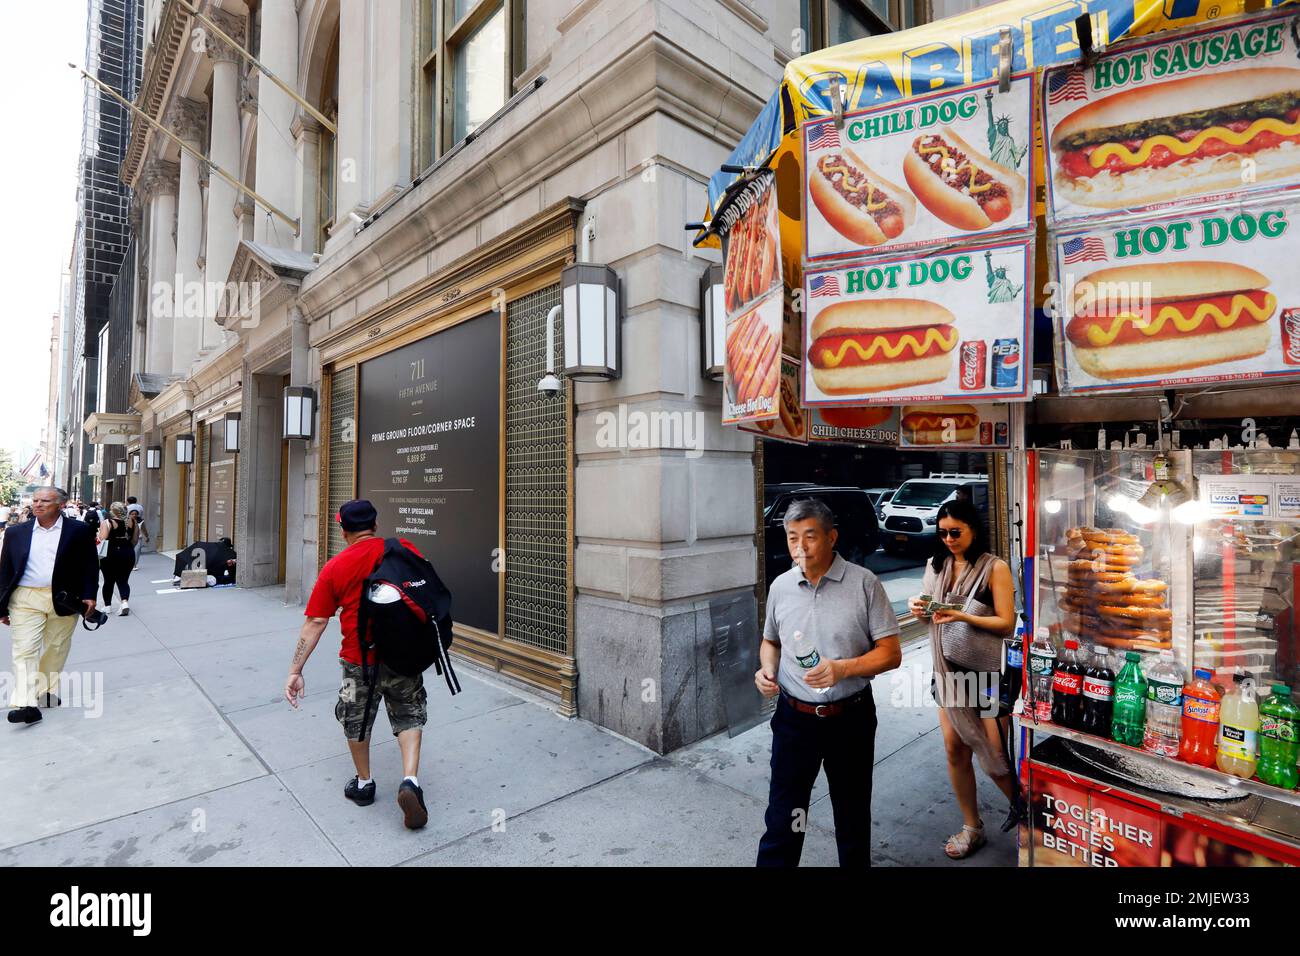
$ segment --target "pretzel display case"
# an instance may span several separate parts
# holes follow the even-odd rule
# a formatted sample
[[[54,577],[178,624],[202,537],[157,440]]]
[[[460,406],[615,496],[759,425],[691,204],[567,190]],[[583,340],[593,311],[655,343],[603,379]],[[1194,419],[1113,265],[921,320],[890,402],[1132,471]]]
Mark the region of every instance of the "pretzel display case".
[[[1084,654],[1105,646],[1116,672],[1133,650],[1145,675],[1163,651],[1171,651],[1189,681],[1194,669],[1209,669],[1220,689],[1233,686],[1234,675],[1249,676],[1265,696],[1271,683],[1300,681],[1295,612],[1300,590],[1300,452],[1271,450],[1195,451],[1143,448],[1111,451],[1039,450],[1031,454],[1035,516],[1035,624],[1039,634],[1045,629],[1060,652],[1066,640],[1075,639]],[[1021,828],[1021,865],[1060,866],[1300,865],[1300,793],[1183,762],[1045,721],[1036,722],[1030,706],[1022,716],[1022,778],[1029,790],[1031,821]]]

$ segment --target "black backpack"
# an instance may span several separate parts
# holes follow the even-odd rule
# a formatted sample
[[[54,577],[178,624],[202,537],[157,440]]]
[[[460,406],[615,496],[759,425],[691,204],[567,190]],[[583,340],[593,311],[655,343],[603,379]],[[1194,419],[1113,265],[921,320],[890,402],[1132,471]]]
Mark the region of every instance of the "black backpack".
[[[420,675],[432,665],[445,679],[453,696],[461,690],[447,651],[452,643],[451,595],[428,560],[405,546],[396,538],[387,538],[381,557],[370,574],[364,581],[358,613],[358,641],[362,652],[363,672],[369,692],[365,720],[368,724],[379,661],[396,674],[411,677]],[[372,649],[377,662],[367,666],[364,662]]]

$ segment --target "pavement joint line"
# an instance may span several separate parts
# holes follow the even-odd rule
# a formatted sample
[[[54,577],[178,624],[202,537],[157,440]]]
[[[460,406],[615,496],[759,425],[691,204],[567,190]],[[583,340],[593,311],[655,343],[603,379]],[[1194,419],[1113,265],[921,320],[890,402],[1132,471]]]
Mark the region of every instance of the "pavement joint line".
[[[145,654],[156,653],[160,650],[173,650],[167,645],[163,644],[153,631],[145,625],[145,629],[149,631],[149,636],[160,644],[157,649],[134,652],[130,654],[115,655],[110,657],[98,657],[76,662],[78,667],[83,664],[99,663],[104,661],[124,659]],[[175,649],[180,649],[204,646],[225,641],[262,636],[279,633],[279,630],[275,630],[231,637],[222,637],[180,645],[176,645]],[[140,618],[139,611],[133,611],[132,617]]]

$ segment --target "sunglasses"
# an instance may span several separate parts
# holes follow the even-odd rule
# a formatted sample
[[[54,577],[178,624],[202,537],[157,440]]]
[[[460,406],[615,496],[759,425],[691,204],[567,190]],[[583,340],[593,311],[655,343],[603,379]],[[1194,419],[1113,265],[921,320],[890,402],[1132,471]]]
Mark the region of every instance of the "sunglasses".
[[[946,529],[941,528],[937,529],[937,534],[942,538],[947,538],[955,540],[959,538],[965,533],[965,529],[953,528]]]

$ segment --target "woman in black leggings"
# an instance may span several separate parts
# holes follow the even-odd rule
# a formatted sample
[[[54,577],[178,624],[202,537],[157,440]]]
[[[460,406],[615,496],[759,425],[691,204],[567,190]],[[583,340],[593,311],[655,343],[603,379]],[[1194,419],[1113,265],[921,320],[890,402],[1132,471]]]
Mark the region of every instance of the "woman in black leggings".
[[[130,591],[129,578],[134,565],[134,551],[135,521],[121,502],[115,502],[110,506],[108,518],[102,522],[98,538],[99,542],[108,541],[107,553],[100,562],[104,580],[103,587],[104,608],[110,611],[115,586],[120,593],[121,599],[118,616],[128,615]]]

